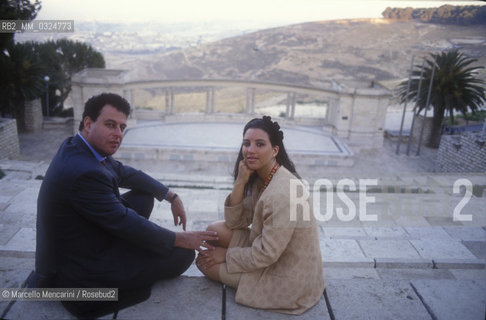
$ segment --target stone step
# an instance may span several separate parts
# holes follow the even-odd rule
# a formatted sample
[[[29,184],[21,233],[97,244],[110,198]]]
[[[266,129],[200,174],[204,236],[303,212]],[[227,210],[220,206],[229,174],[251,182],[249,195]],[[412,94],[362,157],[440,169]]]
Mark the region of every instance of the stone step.
[[[330,239],[321,237],[320,244],[324,267],[367,268],[420,268],[425,269],[429,268],[442,269],[484,269],[486,265],[485,260],[477,257],[468,250],[462,243],[452,239],[448,240],[443,239],[439,241],[431,239],[409,240],[400,240],[394,239],[379,240],[370,238],[360,239]],[[0,245],[0,257],[34,258],[35,254],[35,228],[20,228],[5,245]],[[486,242],[480,242],[485,246]]]
[[[247,307],[235,303],[235,291],[228,287],[223,292],[223,286],[204,278],[183,276],[175,279],[157,282],[153,287],[151,297],[143,303],[121,310],[116,319],[189,319],[197,315],[197,319],[347,319],[480,319],[484,319],[484,312],[486,285],[485,281],[471,280],[443,279],[438,280],[424,279],[402,280],[362,279],[327,279],[325,292],[319,303],[301,316],[291,316]],[[19,300],[6,307],[2,303],[2,318],[11,319],[75,319],[61,305],[59,301],[33,301]],[[112,319],[111,314],[100,319]]]
[[[338,182],[344,179],[351,180],[355,186],[359,186],[360,180],[364,179],[376,181],[376,185],[371,185],[367,186],[367,191],[373,193],[403,193],[407,194],[412,193],[428,193],[445,192],[451,196],[453,193],[453,188],[454,184],[465,180],[469,181],[474,190],[474,195],[481,198],[486,190],[486,177],[482,174],[453,174],[447,173],[441,174],[427,173],[422,175],[418,174],[408,174],[404,176],[400,174],[392,175],[363,174],[355,173],[346,174],[340,173],[331,173],[322,178],[314,176],[304,177],[312,186],[317,179],[325,179],[330,180],[335,189]],[[200,170],[199,174],[170,173],[156,171],[158,169],[146,170],[145,171],[159,180],[165,183],[172,183],[176,185],[187,186],[222,186],[227,187],[232,185],[233,179],[228,169],[228,175],[216,175],[206,174],[204,170]],[[49,163],[42,161],[32,161],[10,160],[4,159],[0,161],[0,169],[7,173],[6,178],[10,180],[28,180],[33,179],[38,175],[44,175]]]

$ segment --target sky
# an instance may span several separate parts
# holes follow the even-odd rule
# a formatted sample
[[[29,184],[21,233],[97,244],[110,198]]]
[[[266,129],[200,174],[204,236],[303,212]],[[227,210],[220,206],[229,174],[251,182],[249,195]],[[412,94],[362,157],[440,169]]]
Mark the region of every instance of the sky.
[[[444,4],[461,5],[485,5],[485,1],[458,1],[392,0],[135,0],[42,0],[42,8],[37,17],[38,20],[51,19],[74,20],[95,20],[107,22],[135,22],[152,21],[162,23],[234,21],[251,21],[286,22],[293,23],[311,21],[361,18],[379,18],[386,7],[406,7],[410,6],[415,8],[436,7]]]

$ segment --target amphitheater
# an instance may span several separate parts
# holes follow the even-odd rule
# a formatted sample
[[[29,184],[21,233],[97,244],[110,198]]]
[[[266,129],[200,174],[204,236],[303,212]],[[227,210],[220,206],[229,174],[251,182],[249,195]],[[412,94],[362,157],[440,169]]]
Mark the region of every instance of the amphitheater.
[[[330,83],[329,88],[314,88],[262,82],[228,80],[128,81],[124,78],[124,72],[120,70],[86,69],[73,78],[72,98],[74,107],[74,123],[77,124],[81,118],[84,101],[92,95],[107,91],[118,93],[125,97],[135,106],[139,106],[137,99],[141,91],[162,92],[166,106],[158,110],[150,110],[146,108],[136,108],[130,119],[130,128],[126,133],[124,143],[117,155],[120,159],[138,159],[219,162],[231,162],[240,143],[242,126],[250,119],[263,113],[272,115],[282,126],[286,135],[285,142],[289,151],[296,161],[304,165],[319,166],[353,166],[353,151],[376,148],[382,146],[386,110],[391,93],[382,87],[350,88],[337,83]],[[242,89],[246,102],[244,108],[238,112],[229,112],[224,108],[216,108],[218,91],[237,87]],[[190,90],[195,90],[205,95],[206,104],[201,112],[178,112],[178,92],[186,93]],[[281,98],[280,104],[272,107],[259,107],[256,100],[263,95]],[[312,103],[305,103],[306,99]]]

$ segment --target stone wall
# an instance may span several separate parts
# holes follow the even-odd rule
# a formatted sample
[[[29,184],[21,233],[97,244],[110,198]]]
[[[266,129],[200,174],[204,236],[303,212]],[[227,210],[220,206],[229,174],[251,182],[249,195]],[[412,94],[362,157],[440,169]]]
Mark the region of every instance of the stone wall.
[[[33,132],[31,131],[36,131],[42,128],[43,119],[41,102],[39,98],[34,100],[25,102],[25,127],[26,131]]]
[[[8,158],[11,159],[18,157],[20,153],[19,140],[18,136],[16,120],[12,119],[0,118],[0,159]]]
[[[465,132],[465,133],[454,135],[442,135],[437,157],[437,166],[436,171],[441,172],[486,172],[486,136],[476,133]]]

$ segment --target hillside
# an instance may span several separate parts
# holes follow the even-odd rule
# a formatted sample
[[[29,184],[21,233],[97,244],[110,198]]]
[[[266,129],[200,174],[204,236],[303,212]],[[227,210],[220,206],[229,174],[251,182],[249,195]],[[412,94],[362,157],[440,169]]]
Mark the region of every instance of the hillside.
[[[139,55],[107,55],[106,59],[110,68],[130,69],[130,79],[187,79],[214,78],[259,80],[317,86],[325,86],[331,81],[351,82],[355,84],[368,85],[372,81],[380,81],[398,79],[406,77],[409,71],[412,54],[417,64],[421,64],[421,58],[429,53],[457,47],[468,56],[478,59],[478,65],[486,66],[486,26],[461,26],[428,24],[417,22],[400,22],[381,19],[368,19],[366,20],[352,20],[313,22],[268,29],[165,54]],[[480,74],[481,78],[486,79],[486,72],[483,68]]]

